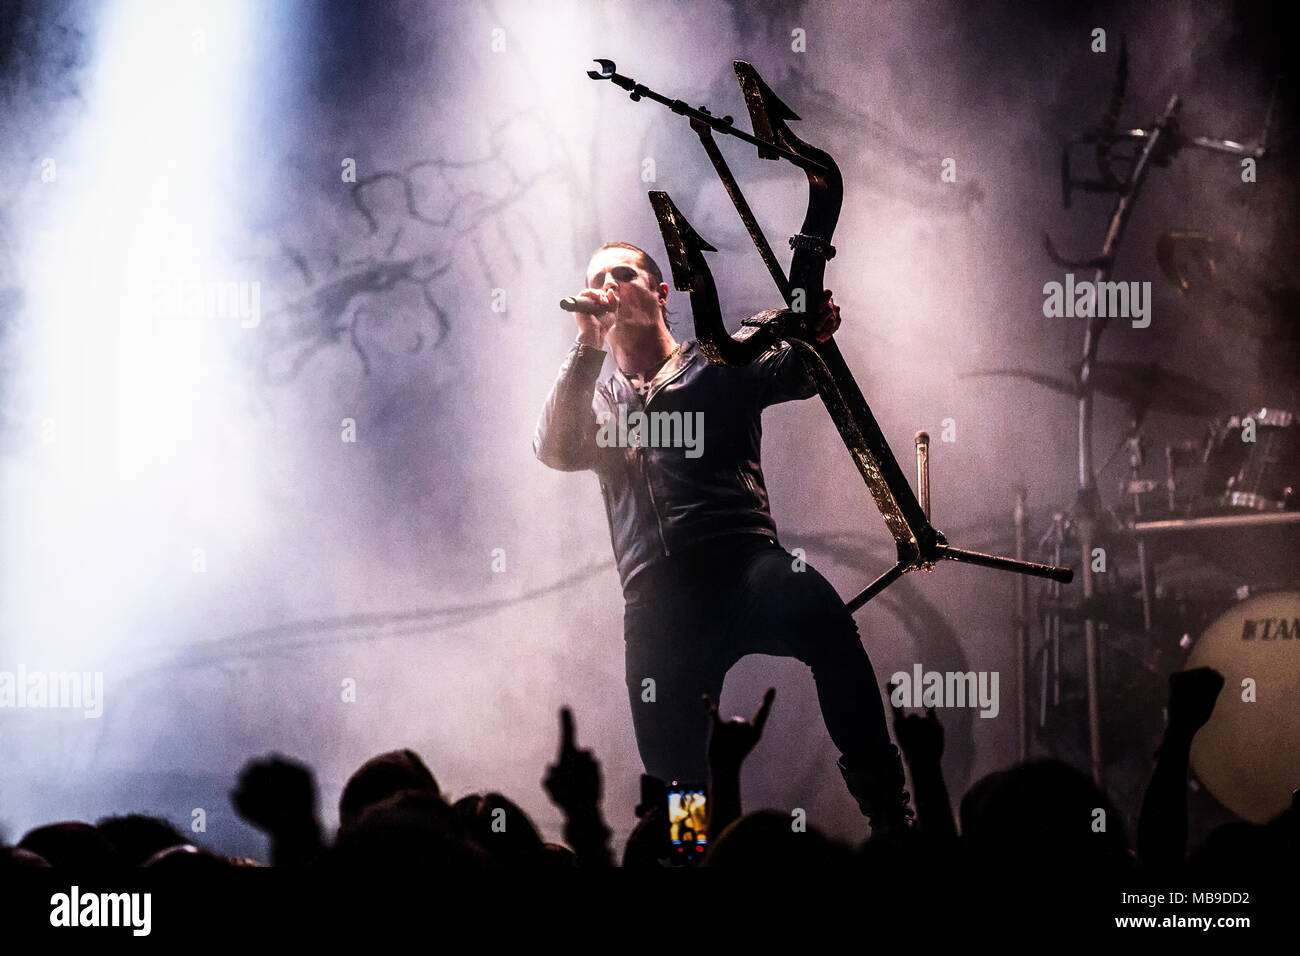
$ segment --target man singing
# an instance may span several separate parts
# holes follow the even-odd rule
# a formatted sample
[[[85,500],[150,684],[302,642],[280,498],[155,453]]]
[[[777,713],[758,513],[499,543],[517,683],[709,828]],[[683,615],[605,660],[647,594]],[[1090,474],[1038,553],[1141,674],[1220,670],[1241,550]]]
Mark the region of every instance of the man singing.
[[[718,700],[727,670],[743,656],[756,653],[797,658],[811,668],[828,733],[842,754],[837,766],[876,834],[905,829],[911,817],[899,754],[889,740],[879,686],[851,615],[827,580],[779,546],[760,464],[761,412],[767,406],[816,394],[797,353],[784,342],[743,368],[710,364],[692,339],[679,344],[667,328],[667,285],[652,257],[628,243],[608,243],[596,251],[587,267],[586,288],[575,296],[589,312],[574,312],[579,330],[542,413],[533,442],[536,456],[549,467],[566,471],[593,469],[599,480],[625,600],[626,680],[640,755],[647,772],[665,781],[706,781],[709,719],[700,699]],[[815,326],[818,340],[827,340],[840,325],[839,309],[825,290]],[[679,441],[678,421],[703,426],[690,442]],[[596,384],[607,352],[614,358],[615,372]],[[639,428],[610,427],[621,420],[643,423]],[[664,424],[651,429],[637,411]]]

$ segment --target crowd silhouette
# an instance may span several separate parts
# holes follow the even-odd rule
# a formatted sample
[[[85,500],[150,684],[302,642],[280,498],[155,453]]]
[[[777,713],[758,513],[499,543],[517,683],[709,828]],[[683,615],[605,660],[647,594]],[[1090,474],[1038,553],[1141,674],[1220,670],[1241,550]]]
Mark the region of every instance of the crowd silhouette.
[[[1264,880],[1291,873],[1300,845],[1297,803],[1266,826],[1236,821],[1220,827],[1189,852],[1187,792],[1189,754],[1194,736],[1209,718],[1225,681],[1217,672],[1201,668],[1171,676],[1166,725],[1132,841],[1115,807],[1085,773],[1054,759],[1035,759],[990,774],[972,785],[954,815],[941,767],[945,734],[935,713],[894,712],[894,733],[910,770],[916,814],[913,824],[850,846],[779,809],[741,810],[740,770],[761,735],[776,694],[769,688],[753,719],[723,720],[709,699],[701,701],[711,716],[707,850],[699,864],[709,868],[769,870],[852,870],[887,881],[913,874],[947,874],[988,892],[1008,886],[1059,887],[1063,881],[1132,886],[1158,880]],[[519,805],[498,792],[474,793],[451,801],[419,755],[408,749],[373,756],[349,778],[338,800],[340,827],[331,841],[319,820],[316,782],[310,768],[278,755],[249,761],[230,794],[235,811],[269,837],[269,860],[232,859],[213,853],[164,820],[142,815],[111,816],[95,823],[59,822],[37,827],[2,854],[4,868],[156,868],[195,871],[264,865],[335,870],[418,868],[427,874],[475,869],[664,868],[673,858],[663,782],[643,779],[643,800],[634,810],[637,822],[620,853],[603,816],[601,767],[593,752],[578,747],[572,713],[560,711],[560,751],[541,783],[563,816],[563,844],[547,841]]]

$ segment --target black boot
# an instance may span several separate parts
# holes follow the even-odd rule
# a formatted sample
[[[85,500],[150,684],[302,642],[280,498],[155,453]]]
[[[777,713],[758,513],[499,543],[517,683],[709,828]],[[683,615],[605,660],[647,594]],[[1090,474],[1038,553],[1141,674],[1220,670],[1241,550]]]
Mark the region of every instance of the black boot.
[[[857,801],[862,813],[867,817],[872,829],[872,837],[892,837],[912,830],[914,813],[909,802],[909,794],[904,788],[904,771],[897,748],[891,746],[886,757],[875,764],[847,766],[843,757],[838,760],[837,765],[850,792]]]

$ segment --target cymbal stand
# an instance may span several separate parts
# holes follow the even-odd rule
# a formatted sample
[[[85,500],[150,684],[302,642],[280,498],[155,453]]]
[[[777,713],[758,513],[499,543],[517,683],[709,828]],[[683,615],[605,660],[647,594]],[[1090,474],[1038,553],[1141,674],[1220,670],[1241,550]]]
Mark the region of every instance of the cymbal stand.
[[[1015,638],[1017,678],[1017,720],[1019,761],[1024,762],[1028,756],[1028,729],[1027,674],[1029,647],[1028,582],[1023,575],[1016,578],[1015,603]],[[1013,518],[1015,531],[1015,554],[1018,561],[1026,560],[1025,547],[1027,488],[1018,486]]]
[[[1051,688],[1051,706],[1060,707],[1060,652],[1062,584],[1053,581],[1045,585],[1047,593],[1047,606],[1043,614],[1043,631],[1045,639],[1040,686],[1039,726],[1040,730],[1046,726],[1049,690]],[[1063,555],[1066,536],[1067,516],[1062,512],[1055,512],[1052,519],[1052,525],[1039,543],[1040,552],[1050,544],[1053,560],[1059,560]]]
[[[1145,442],[1140,433],[1141,418],[1136,414],[1132,421],[1130,433],[1126,440],[1129,450],[1130,479],[1128,485],[1135,519],[1140,519],[1142,512],[1142,496],[1146,484],[1139,477],[1144,461],[1144,450]],[[1152,579],[1145,542],[1140,536],[1137,541],[1137,554],[1143,615],[1144,633],[1150,635],[1152,631]]]

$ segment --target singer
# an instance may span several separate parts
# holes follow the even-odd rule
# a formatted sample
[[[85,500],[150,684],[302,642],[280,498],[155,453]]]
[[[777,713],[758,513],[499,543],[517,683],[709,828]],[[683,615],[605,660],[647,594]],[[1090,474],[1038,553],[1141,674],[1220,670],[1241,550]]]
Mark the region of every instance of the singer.
[[[851,615],[829,583],[816,570],[795,558],[779,544],[760,464],[761,414],[764,407],[817,394],[796,352],[784,342],[743,368],[710,364],[692,339],[678,344],[668,327],[668,287],[657,264],[642,248],[616,241],[598,248],[588,264],[585,289],[561,304],[575,316],[578,333],[545,404],[532,445],[543,464],[564,471],[593,470],[599,479],[625,602],[626,680],[638,748],[647,772],[665,781],[706,782],[709,718],[701,698],[717,703],[727,670],[746,654],[794,657],[811,667],[827,731],[842,755],[837,766],[875,834],[897,832],[911,825],[900,756],[889,740],[880,687]],[[615,447],[596,441],[600,427],[622,409],[695,415],[703,426],[702,454],[693,457],[683,448],[628,441]],[[818,299],[817,337],[824,342],[841,323],[829,289]],[[597,384],[606,355],[613,357],[613,373]]]

